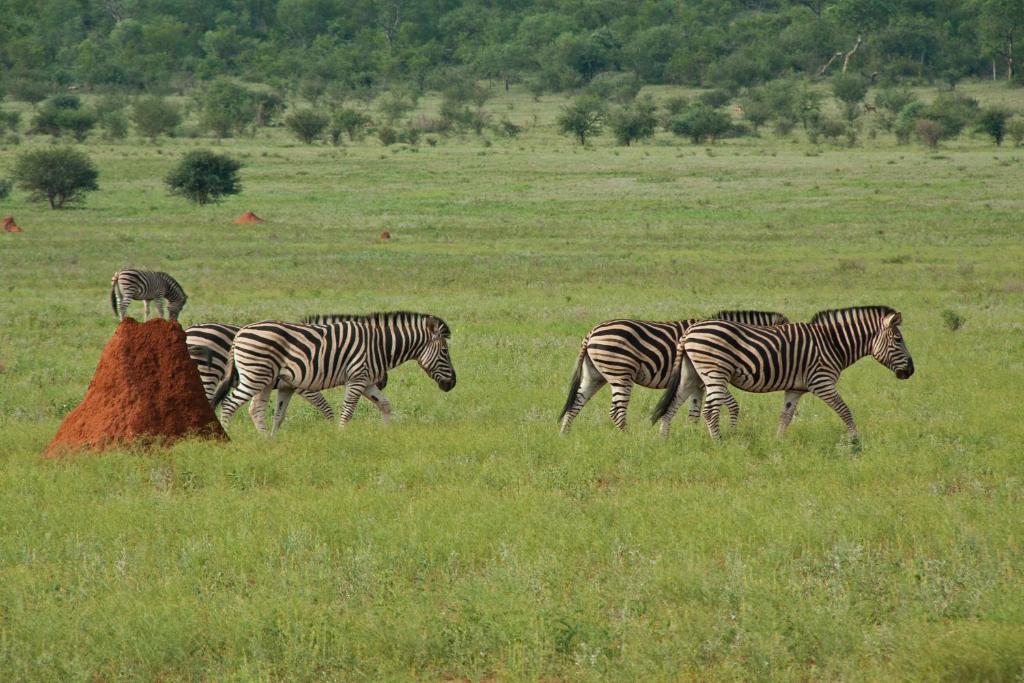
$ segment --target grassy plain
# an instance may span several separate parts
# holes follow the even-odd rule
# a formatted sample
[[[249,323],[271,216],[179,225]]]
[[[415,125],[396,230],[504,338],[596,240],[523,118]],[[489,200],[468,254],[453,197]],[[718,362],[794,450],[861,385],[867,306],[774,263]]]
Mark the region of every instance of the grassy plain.
[[[0,672],[4,680],[311,680],[637,680],[1019,680],[1024,673],[1024,425],[1024,151],[968,136],[933,153],[880,136],[849,149],[771,136],[696,147],[665,136],[625,149],[605,137],[586,150],[555,134],[552,118],[563,100],[512,94],[488,105],[529,129],[517,140],[472,136],[384,149],[374,138],[339,148],[299,145],[278,129],[219,145],[245,161],[243,195],[204,209],[167,196],[160,180],[177,157],[209,140],[89,142],[102,185],[82,209],[54,212],[17,194],[2,205],[26,230],[0,238]],[[230,445],[184,443],[164,453],[122,453],[42,463],[38,455],[84,390],[114,322],[107,297],[111,272],[128,264],[172,271],[191,295],[183,323],[296,317],[307,313],[405,308],[436,313],[450,321],[459,386],[444,395],[412,364],[394,372],[387,390],[398,416],[388,429],[367,404],[343,433],[296,400],[280,437],[264,441],[241,413],[229,425]],[[658,392],[636,391],[628,434],[619,434],[607,418],[607,389],[586,408],[569,436],[559,437],[555,423],[583,334],[596,322],[619,315],[671,320],[727,307],[777,309],[801,320],[822,308],[883,302],[901,310],[918,374],[903,383],[868,358],[847,372],[840,386],[865,439],[859,455],[843,445],[841,421],[821,403],[808,398],[784,442],[773,437],[779,396],[739,394],[742,424],[719,444],[682,418],[666,442],[646,422]],[[1024,95],[992,85],[974,85],[971,94],[1024,107]],[[268,219],[263,226],[234,226],[230,220],[247,208]],[[0,176],[20,151],[44,141],[0,148]],[[945,310],[966,318],[957,332],[944,323]]]

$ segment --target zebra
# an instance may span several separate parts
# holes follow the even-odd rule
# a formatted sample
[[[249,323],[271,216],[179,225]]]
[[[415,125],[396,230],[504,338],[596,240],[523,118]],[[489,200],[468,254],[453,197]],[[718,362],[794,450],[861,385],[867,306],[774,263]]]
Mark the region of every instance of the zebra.
[[[131,270],[119,270],[113,276],[111,282],[111,305],[114,313],[120,320],[124,320],[128,307],[133,300],[144,300],[144,320],[148,320],[150,308],[150,301],[154,301],[160,318],[164,315],[162,299],[167,301],[169,319],[176,321],[188,298],[181,286],[173,277],[164,272]]]
[[[903,381],[914,374],[914,364],[899,328],[903,317],[895,309],[885,306],[861,306],[822,311],[814,315],[809,323],[797,323],[767,328],[720,321],[707,321],[690,326],[680,341],[671,379],[652,417],[652,423],[661,420],[661,432],[667,435],[670,423],[679,406],[702,387],[706,392],[704,418],[712,437],[720,438],[718,422],[721,404],[730,397],[729,384],[749,392],[785,391],[784,407],[779,419],[778,436],[782,437],[790,423],[802,394],[811,392],[836,411],[845,424],[852,441],[860,440],[851,412],[837,391],[836,384],[842,371],[869,354]]]
[[[663,322],[623,319],[617,319],[604,322],[592,328],[583,340],[566,402],[559,417],[562,433],[566,433],[575,418],[593,395],[607,383],[611,385],[612,396],[610,418],[620,430],[625,430],[627,409],[634,383],[648,388],[661,389],[667,387],[676,356],[677,342],[686,330],[700,319],[691,319]],[[766,311],[727,310],[716,313],[712,318],[728,320],[754,325],[775,325],[787,323],[788,319],[781,313]],[[700,396],[695,395],[690,413],[693,419],[699,418]],[[738,404],[733,400],[728,404],[733,425],[738,417]]]
[[[196,364],[207,399],[211,401],[219,384],[227,371],[227,358],[234,338],[241,326],[216,323],[207,323],[188,327],[185,331],[187,347],[191,358]],[[297,393],[308,401],[329,421],[334,421],[334,412],[326,398],[318,391],[310,391],[298,390]],[[387,375],[377,385],[378,389],[384,389],[387,383]],[[254,408],[256,404],[252,403],[249,408]]]
[[[379,387],[389,369],[414,359],[445,393],[456,386],[456,374],[449,355],[450,328],[445,321],[433,315],[401,311],[356,316],[311,316],[302,323],[266,321],[243,326],[236,334],[226,362],[229,370],[217,388],[212,401],[213,406],[223,403],[221,417],[224,422],[245,402],[252,400],[257,404],[250,411],[257,429],[266,432],[261,425],[271,390],[276,387],[278,391],[272,434],[280,428],[292,395],[296,390],[315,391],[345,384],[346,390],[338,424],[345,426],[351,418],[361,395],[376,403],[385,423],[390,422],[391,406]]]

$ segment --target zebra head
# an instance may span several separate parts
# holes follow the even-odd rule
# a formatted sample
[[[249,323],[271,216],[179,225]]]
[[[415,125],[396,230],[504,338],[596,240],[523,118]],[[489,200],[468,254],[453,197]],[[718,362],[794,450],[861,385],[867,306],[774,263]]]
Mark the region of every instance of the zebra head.
[[[442,391],[447,392],[453,389],[456,384],[456,374],[450,356],[447,342],[450,337],[450,329],[444,321],[431,315],[426,322],[428,338],[417,360],[420,366],[438,385]]]
[[[914,374],[914,363],[899,329],[902,319],[900,312],[887,313],[882,320],[881,327],[871,341],[871,354],[878,362],[893,371],[898,379],[907,379]]]

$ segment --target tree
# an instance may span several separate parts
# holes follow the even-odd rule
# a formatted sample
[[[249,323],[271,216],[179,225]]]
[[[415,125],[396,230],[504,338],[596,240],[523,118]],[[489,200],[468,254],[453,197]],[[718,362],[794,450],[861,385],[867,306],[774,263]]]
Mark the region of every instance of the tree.
[[[157,138],[163,134],[170,135],[181,122],[181,114],[175,105],[158,96],[139,97],[133,104],[131,118],[137,129],[141,134],[148,138],[151,143],[155,143]]]
[[[581,145],[585,145],[587,138],[599,135],[602,129],[602,125],[605,115],[605,107],[603,102],[593,97],[581,96],[575,99],[573,103],[563,108],[557,120],[557,125],[562,133],[575,136],[579,141]]]
[[[1024,4],[1018,0],[981,0],[979,22],[985,49],[993,56],[993,78],[995,74],[995,58],[999,58],[1004,62],[1006,79],[1011,82],[1015,76],[1015,40],[1024,29]]]
[[[283,113],[285,106],[285,102],[282,96],[274,92],[258,92],[253,94],[254,101],[256,109],[255,124],[260,127],[265,127],[269,126]]]
[[[936,121],[943,125],[943,139],[950,139],[958,137],[964,128],[976,120],[978,113],[978,101],[972,98],[955,92],[942,92],[922,111],[922,117]]]
[[[238,194],[241,190],[241,183],[238,172],[242,164],[229,156],[217,154],[208,150],[195,150],[187,153],[179,164],[172,169],[165,180],[171,194],[181,196],[201,205],[219,201],[222,196]]]
[[[87,192],[98,190],[98,170],[86,154],[71,148],[38,149],[18,156],[14,169],[13,176],[20,188],[29,192],[33,201],[48,200],[52,209],[59,209],[68,204],[83,201]]]
[[[689,137],[694,144],[698,144],[706,139],[712,141],[728,132],[731,126],[731,122],[727,114],[700,103],[691,106],[682,114],[672,119],[669,127],[672,133],[679,136]]]
[[[217,138],[229,137],[233,134],[243,132],[256,121],[258,108],[256,99],[249,90],[227,79],[222,78],[214,81],[198,100],[201,110],[200,123],[213,132]]]
[[[320,137],[328,125],[328,118],[323,114],[311,109],[306,109],[293,112],[285,120],[285,124],[292,133],[301,141],[306,144],[310,144]]]
[[[609,118],[609,124],[619,144],[629,146],[634,141],[650,138],[654,133],[657,125],[656,106],[650,98],[643,98],[630,107],[625,107],[614,110]]]
[[[346,132],[349,137],[350,141],[354,141],[361,136],[362,132],[367,124],[370,123],[370,117],[356,109],[346,108],[338,111],[333,118],[332,125]]]
[[[97,122],[97,116],[92,112],[81,108],[81,101],[77,96],[64,94],[51,97],[42,104],[33,118],[31,127],[28,132],[32,134],[48,134],[56,137],[65,134],[70,134],[79,142],[83,142]]]
[[[1014,142],[1015,146],[1020,147],[1024,142],[1024,119],[1018,116],[1013,118],[1006,124],[1006,132]]]
[[[843,103],[845,116],[848,120],[853,121],[859,114],[858,106],[862,102],[866,95],[870,84],[868,79],[858,74],[844,73],[833,78],[832,87],[835,97]]]
[[[999,107],[991,107],[982,111],[977,123],[977,130],[990,136],[997,146],[1001,146],[1006,133],[1007,122],[1010,117],[1010,112]]]

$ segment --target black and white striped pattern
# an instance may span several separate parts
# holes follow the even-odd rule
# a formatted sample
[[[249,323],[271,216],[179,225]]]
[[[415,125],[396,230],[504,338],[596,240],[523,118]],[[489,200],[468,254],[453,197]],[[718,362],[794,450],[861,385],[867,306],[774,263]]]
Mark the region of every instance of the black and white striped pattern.
[[[670,382],[653,416],[653,421],[662,420],[662,432],[667,434],[671,420],[680,405],[703,386],[706,393],[704,417],[712,436],[718,439],[720,406],[728,400],[730,384],[746,391],[761,393],[785,390],[784,408],[780,418],[778,432],[781,437],[789,425],[800,397],[809,392],[820,398],[840,415],[852,437],[857,438],[857,430],[850,411],[835,387],[842,371],[864,356],[871,355],[900,379],[908,379],[914,372],[914,364],[900,331],[901,314],[886,306],[868,306],[824,311],[816,314],[809,323],[790,324],[774,327],[756,327],[716,320],[693,324],[680,339],[677,359]]]
[[[120,270],[113,275],[111,283],[111,306],[120,321],[124,319],[129,305],[134,300],[142,300],[144,304],[144,320],[148,320],[151,300],[155,302],[159,316],[163,317],[163,300],[167,301],[169,320],[176,320],[188,298],[179,283],[167,273],[154,271]]]
[[[206,323],[189,327],[185,331],[187,344],[190,356],[196,364],[207,399],[212,401],[215,392],[227,372],[228,355],[235,336],[239,330],[240,326],[217,323]],[[308,401],[329,421],[334,420],[334,412],[326,398],[318,391],[297,390],[297,393]],[[383,389],[386,382],[386,377],[377,387]],[[257,405],[254,401],[250,406],[250,411]]]
[[[677,343],[688,328],[700,319],[694,319],[660,322],[626,319],[619,319],[604,322],[592,328],[583,341],[567,399],[559,418],[562,432],[568,431],[572,422],[592,396],[606,384],[611,384],[612,398],[610,417],[620,429],[625,430],[628,404],[634,384],[655,389],[665,388],[668,384],[676,357]],[[712,318],[728,320],[754,325],[776,325],[788,322],[783,314],[767,311],[720,311]],[[692,417],[699,417],[700,396],[693,396]],[[738,405],[733,401],[728,405],[734,424],[738,414]]]
[[[245,326],[237,332],[227,361],[229,370],[215,393],[213,405],[223,402],[222,419],[226,421],[245,402],[252,400],[258,404],[251,412],[259,429],[272,388],[279,389],[273,431],[280,427],[292,394],[295,390],[316,391],[345,384],[346,392],[339,420],[342,426],[350,420],[360,396],[364,396],[377,405],[385,421],[390,419],[391,405],[376,385],[384,380],[389,369],[414,359],[443,391],[449,391],[456,385],[456,376],[448,351],[449,325],[433,315],[405,312],[390,312],[358,316],[320,316],[307,319],[309,323],[261,322]],[[235,376],[239,381],[233,390],[232,385]]]

